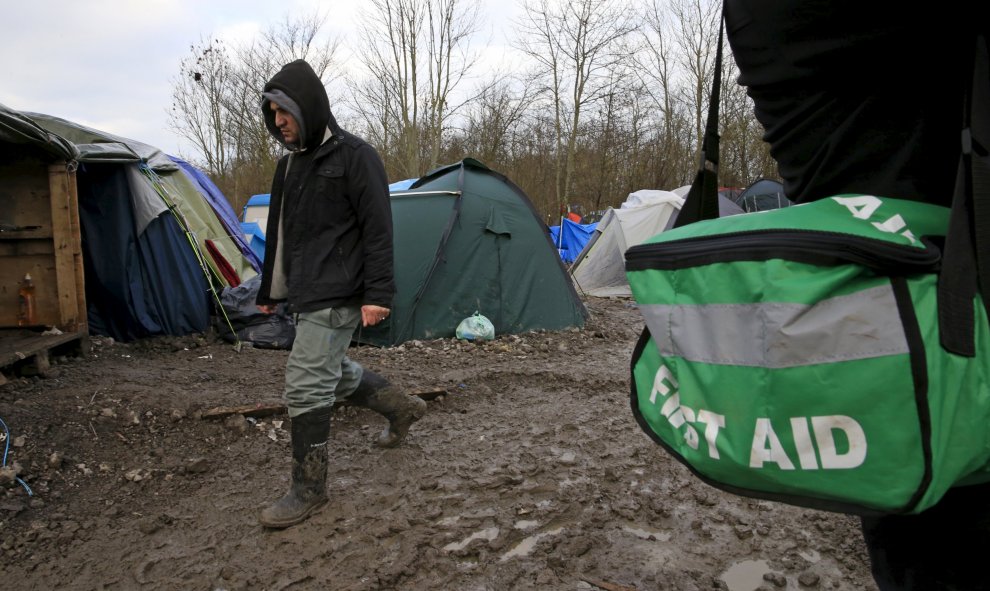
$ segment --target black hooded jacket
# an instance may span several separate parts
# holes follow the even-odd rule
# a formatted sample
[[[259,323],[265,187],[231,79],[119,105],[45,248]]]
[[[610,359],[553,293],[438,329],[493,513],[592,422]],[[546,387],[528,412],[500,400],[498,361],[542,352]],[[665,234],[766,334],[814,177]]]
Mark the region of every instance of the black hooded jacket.
[[[369,304],[390,307],[394,293],[392,225],[387,179],[381,159],[375,150],[363,140],[341,129],[333,117],[322,81],[305,61],[297,60],[284,66],[264,87],[262,109],[267,128],[280,141],[284,141],[274,121],[275,115],[269,105],[274,96],[291,105],[275,102],[294,115],[300,127],[301,146],[287,146],[292,152],[280,160],[273,180],[266,234],[266,248],[261,285],[257,300],[260,305],[287,301],[292,311],[303,312],[344,305]]]

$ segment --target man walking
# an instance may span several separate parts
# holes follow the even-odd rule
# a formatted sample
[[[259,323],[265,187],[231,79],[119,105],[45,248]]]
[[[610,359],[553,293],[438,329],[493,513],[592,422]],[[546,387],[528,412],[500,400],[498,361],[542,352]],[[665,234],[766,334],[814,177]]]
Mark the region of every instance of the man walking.
[[[330,416],[334,402],[344,399],[379,412],[390,420],[377,445],[389,447],[399,444],[412,424],[426,413],[425,401],[405,394],[347,357],[347,349],[357,325],[372,326],[388,318],[394,291],[392,225],[386,174],[378,153],[365,141],[341,129],[332,114],[323,82],[307,62],[298,59],[284,66],[264,87],[261,107],[266,127],[290,152],[279,161],[273,180],[262,281],[257,300],[258,307],[269,314],[277,303],[286,301],[296,316],[296,336],[285,371],[285,397],[291,422],[292,482],[289,492],[261,513],[260,520],[265,527],[282,528],[299,523],[325,504]]]

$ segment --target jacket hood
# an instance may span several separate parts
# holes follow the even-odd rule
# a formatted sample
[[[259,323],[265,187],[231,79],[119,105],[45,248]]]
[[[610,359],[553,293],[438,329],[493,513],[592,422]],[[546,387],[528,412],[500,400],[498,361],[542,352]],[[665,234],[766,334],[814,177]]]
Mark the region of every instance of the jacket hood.
[[[262,110],[265,124],[270,133],[281,143],[285,144],[281,134],[275,124],[275,116],[268,103],[273,100],[284,108],[288,106],[300,127],[301,146],[285,146],[291,149],[313,149],[322,144],[328,127],[336,134],[339,129],[331,111],[325,88],[320,78],[306,61],[300,59],[287,64],[265,84],[262,94]],[[287,106],[278,100],[280,96],[287,97],[292,104]]]

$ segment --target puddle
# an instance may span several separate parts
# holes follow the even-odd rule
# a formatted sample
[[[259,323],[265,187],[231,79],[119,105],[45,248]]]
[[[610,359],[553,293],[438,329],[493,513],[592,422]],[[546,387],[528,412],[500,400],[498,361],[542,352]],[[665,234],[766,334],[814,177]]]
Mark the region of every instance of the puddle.
[[[543,532],[527,537],[516,545],[501,557],[500,561],[505,561],[515,557],[528,555],[542,538],[558,534],[564,530],[563,526],[555,529]]]
[[[473,541],[479,539],[483,539],[488,541],[492,541],[496,539],[499,533],[499,529],[496,527],[492,527],[476,532],[461,542],[450,543],[442,549],[447,552],[460,550],[468,546]]]
[[[667,532],[648,531],[642,529],[624,526],[623,531],[630,533],[639,538],[645,540],[650,540],[652,539],[657,541],[666,542],[671,539],[671,534]]]
[[[521,520],[514,523],[514,528],[521,530],[531,529],[539,525],[539,521],[527,520]]]
[[[767,562],[763,560],[749,560],[733,564],[726,572],[722,574],[719,578],[725,582],[729,591],[753,591],[763,584],[763,574],[770,572],[770,570]]]

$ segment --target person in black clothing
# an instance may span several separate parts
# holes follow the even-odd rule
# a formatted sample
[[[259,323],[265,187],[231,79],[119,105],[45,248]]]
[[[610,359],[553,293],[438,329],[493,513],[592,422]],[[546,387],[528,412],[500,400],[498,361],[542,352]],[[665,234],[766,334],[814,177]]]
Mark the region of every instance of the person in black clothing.
[[[854,2],[847,0],[724,0],[726,33],[740,72],[739,83],[747,88],[784,182],[785,195],[799,203],[843,193],[859,193],[951,205],[959,160],[966,86],[973,73],[975,38],[988,24],[986,3],[965,4],[956,0],[921,6],[890,2]],[[990,577],[983,562],[990,544],[990,484],[952,488],[936,506],[920,514],[863,517],[862,526],[874,578],[881,590],[990,590]]]
[[[298,59],[284,66],[264,87],[261,104],[264,121],[270,133],[290,151],[279,161],[273,181],[266,239],[267,245],[257,305],[270,314],[277,303],[286,302],[296,317],[296,334],[286,367],[285,397],[291,422],[292,484],[288,493],[261,513],[260,520],[265,527],[282,528],[301,522],[327,502],[325,487],[328,458],[327,444],[332,406],[343,399],[382,413],[390,422],[377,443],[385,448],[399,444],[413,423],[425,414],[426,402],[404,393],[347,357],[347,349],[358,325],[373,326],[388,318],[394,292],[392,222],[386,174],[378,153],[363,140],[341,129],[333,116],[323,83],[307,62]]]

